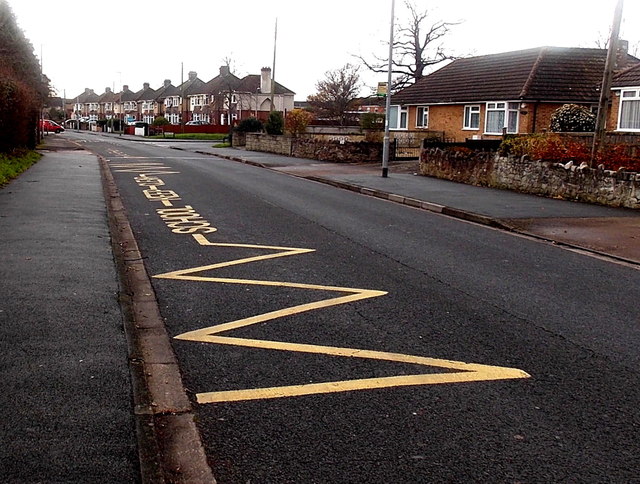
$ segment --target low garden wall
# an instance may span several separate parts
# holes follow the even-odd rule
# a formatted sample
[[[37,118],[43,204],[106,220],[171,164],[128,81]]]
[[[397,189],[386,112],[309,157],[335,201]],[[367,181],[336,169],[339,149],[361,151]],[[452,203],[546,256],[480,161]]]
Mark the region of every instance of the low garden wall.
[[[571,162],[564,164],[529,160],[525,157],[500,156],[491,152],[464,152],[448,151],[436,148],[422,149],[420,161],[420,174],[475,185],[506,189],[549,197],[593,203],[616,207],[640,209],[640,173],[623,171],[613,171],[589,167],[585,164],[577,166]]]
[[[382,158],[382,142],[352,141],[343,136],[337,135],[332,139],[328,134],[325,139],[318,139],[311,137],[301,137],[295,138],[286,135],[274,136],[265,134],[247,133],[245,144],[247,150],[267,152],[289,156],[336,162],[379,162]]]

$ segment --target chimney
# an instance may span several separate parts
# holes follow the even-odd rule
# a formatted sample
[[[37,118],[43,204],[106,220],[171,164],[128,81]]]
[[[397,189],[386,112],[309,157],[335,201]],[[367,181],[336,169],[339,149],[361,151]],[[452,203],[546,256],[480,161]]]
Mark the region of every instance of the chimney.
[[[164,87],[169,87],[167,86],[171,85],[171,80],[167,79],[165,79],[164,82]]]
[[[616,70],[623,69],[627,66],[629,41],[620,39],[618,42],[618,48],[616,54],[616,59],[615,68]]]
[[[191,71],[188,73],[188,77],[191,82],[197,78],[197,72],[195,71]]]
[[[223,65],[225,66],[220,66],[219,72],[220,74],[220,76],[228,76],[230,73],[230,69],[228,65]]]
[[[267,67],[263,67],[261,70],[261,78],[260,87],[261,93],[266,94],[270,94],[271,90],[271,68]]]
[[[149,89],[150,85],[148,82],[144,82],[146,83],[143,83],[143,89],[145,90]]]
[[[105,89],[105,93],[111,93],[111,89],[110,87],[106,87]]]
[[[123,85],[123,92],[126,91],[130,90],[129,89],[128,85]]]

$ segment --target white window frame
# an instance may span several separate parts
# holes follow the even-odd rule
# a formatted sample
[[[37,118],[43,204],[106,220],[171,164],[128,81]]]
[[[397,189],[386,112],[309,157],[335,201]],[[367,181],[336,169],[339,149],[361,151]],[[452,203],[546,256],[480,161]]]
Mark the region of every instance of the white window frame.
[[[416,106],[416,128],[425,129],[429,128],[429,106]]]
[[[480,125],[481,117],[480,119],[481,111],[481,105],[477,104],[473,104],[471,105],[465,105],[463,112],[463,130],[471,130],[476,131],[480,130]],[[473,127],[471,120],[473,114],[477,114],[477,126]]]
[[[389,130],[408,130],[408,109],[406,106],[398,105],[392,105],[390,110],[389,117]]]
[[[632,132],[640,132],[640,107],[637,108],[638,114],[638,119],[635,121],[636,127],[622,127],[623,118],[622,120],[623,110],[625,109],[625,105],[629,105],[632,103],[636,103],[640,104],[640,87],[636,88],[631,88],[621,89],[620,94],[620,103],[618,112],[617,131]]]
[[[485,122],[485,130],[484,134],[491,135],[503,135],[503,129],[507,127],[507,134],[514,134],[518,133],[519,123],[519,102],[511,101],[494,101],[486,103]],[[489,116],[494,113],[499,113],[503,112],[503,125],[500,132],[488,130]],[[515,127],[511,130],[510,123],[510,115],[515,115]]]

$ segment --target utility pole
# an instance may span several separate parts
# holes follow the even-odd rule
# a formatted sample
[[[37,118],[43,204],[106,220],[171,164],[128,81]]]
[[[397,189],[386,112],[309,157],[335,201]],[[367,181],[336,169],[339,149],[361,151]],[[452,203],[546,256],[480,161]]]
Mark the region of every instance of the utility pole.
[[[590,165],[593,167],[596,161],[597,154],[601,151],[605,143],[606,122],[608,115],[608,107],[611,97],[611,89],[613,73],[615,67],[619,41],[619,34],[623,8],[623,0],[618,0],[615,11],[614,16],[609,43],[601,89],[596,123],[593,140]]]
[[[390,145],[390,100],[391,94],[392,72],[393,41],[394,37],[394,10],[395,0],[391,0],[391,7],[390,35],[389,46],[388,73],[386,98],[385,121],[385,129],[383,143],[382,177],[388,177],[388,168]]]
[[[277,33],[278,19],[276,18],[275,24],[274,41],[273,68],[272,66],[271,80],[270,103],[270,111],[274,111],[275,107],[274,97],[275,95],[275,79],[276,59]]]

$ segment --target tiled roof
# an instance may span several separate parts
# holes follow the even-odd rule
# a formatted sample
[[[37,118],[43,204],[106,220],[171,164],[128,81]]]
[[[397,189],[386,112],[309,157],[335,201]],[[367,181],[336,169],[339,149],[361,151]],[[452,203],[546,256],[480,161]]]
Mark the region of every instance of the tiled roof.
[[[143,89],[136,93],[136,100],[139,101],[146,101],[155,100],[157,96],[156,91],[146,85]]]
[[[137,94],[128,89],[124,90],[120,93],[120,98],[121,102],[133,101],[137,101]]]
[[[244,92],[256,93],[260,93],[261,81],[261,75],[246,75],[241,81],[237,88],[237,91]],[[291,95],[295,94],[294,92],[280,84],[276,80],[275,85],[275,94],[279,94],[281,95],[286,94]],[[264,94],[271,94],[269,93],[261,93]]]
[[[636,87],[640,86],[640,64],[636,64],[621,71],[617,74],[614,77],[612,85],[614,87]]]
[[[233,74],[230,73],[225,75],[219,75],[207,82],[205,87],[206,93],[214,95],[219,93],[224,92],[234,91],[241,82],[239,78]]]
[[[84,92],[72,99],[76,99],[76,102],[81,103],[92,103],[99,102],[99,97],[92,89],[86,88]]]
[[[115,93],[109,88],[103,93],[103,94],[99,96],[99,101],[97,101],[101,103],[110,102],[118,102],[119,100],[119,94]]]
[[[551,101],[564,102],[597,102],[606,58],[606,50],[597,49],[548,47],[531,49],[455,60],[451,63],[418,81],[413,85],[392,96],[393,104],[440,103],[451,103],[508,100]],[[629,55],[628,60],[633,63],[639,61]]]
[[[206,85],[203,81],[196,77],[196,78],[185,81],[178,89],[185,94],[184,96],[200,94],[205,94],[205,85]]]
[[[172,96],[180,96],[180,89],[170,84],[167,85],[164,85],[156,91],[156,100],[160,101],[164,101],[167,97]]]

